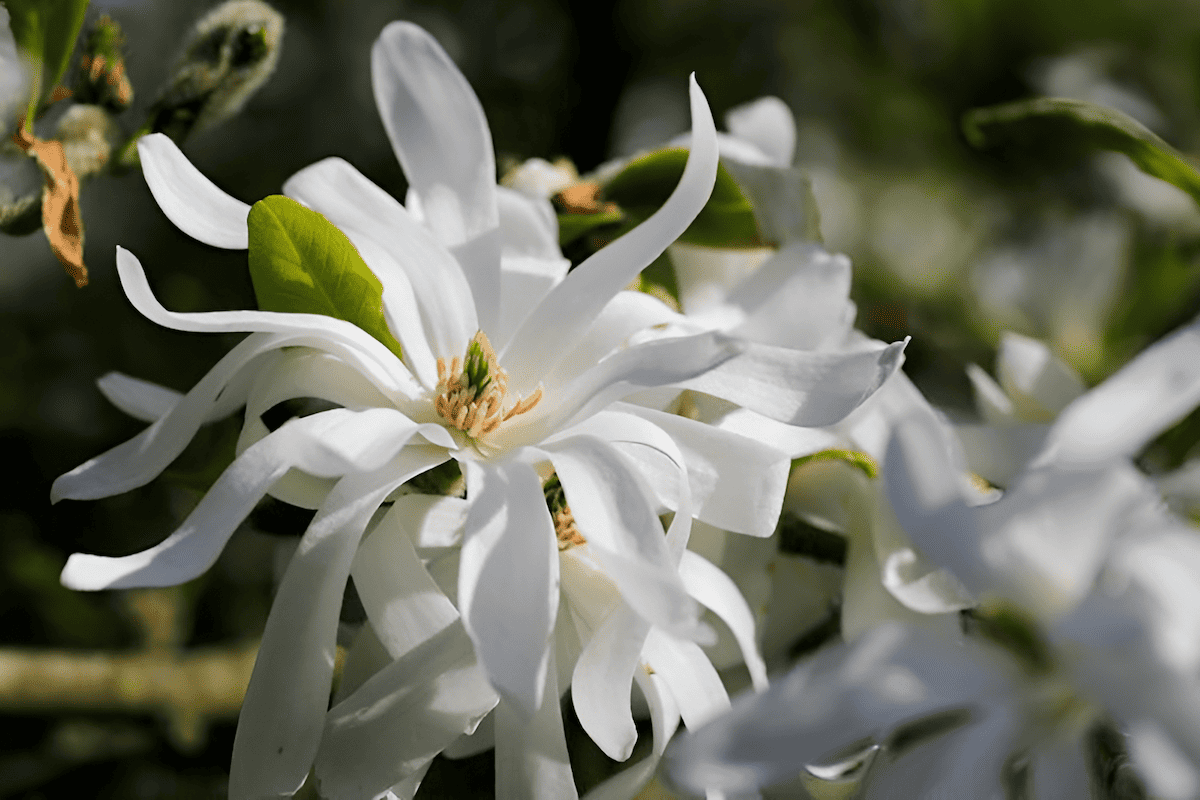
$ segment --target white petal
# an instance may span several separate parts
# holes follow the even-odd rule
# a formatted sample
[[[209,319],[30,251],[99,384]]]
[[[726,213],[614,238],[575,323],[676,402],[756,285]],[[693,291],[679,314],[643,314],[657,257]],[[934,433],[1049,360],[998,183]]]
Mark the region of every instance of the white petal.
[[[1003,487],[1008,486],[1042,449],[1049,429],[1045,424],[1017,424],[996,425],[976,424],[961,424],[954,426],[971,470],[993,484]]]
[[[756,100],[730,109],[725,116],[725,125],[733,135],[754,145],[769,157],[776,166],[787,167],[792,163],[795,145],[796,129],[794,116],[786,103],[777,97],[765,96]]]
[[[496,738],[496,800],[574,800],[578,797],[568,757],[560,707],[560,695],[555,664],[551,663],[544,674],[544,685],[539,688],[540,701],[535,713],[530,717],[502,700],[495,712]]]
[[[109,372],[97,379],[97,385],[101,392],[110,403],[128,415],[146,422],[155,422],[172,409],[183,397],[183,393],[117,372]]]
[[[647,785],[654,776],[660,759],[659,754],[652,754],[614,775],[591,789],[584,795],[583,800],[630,800],[639,796],[639,792]]]
[[[802,427],[786,424],[747,409],[734,407],[708,423],[724,431],[748,438],[781,451],[792,459],[839,446],[845,440],[832,430],[825,428]]]
[[[570,262],[563,258],[549,259],[538,257],[505,255],[502,259],[503,284],[498,322],[493,333],[488,334],[494,348],[503,348],[519,325],[546,296],[565,276]]]
[[[728,710],[730,706],[728,695],[717,673],[701,649],[694,643],[677,639],[653,629],[645,642],[644,659],[656,674],[660,674],[671,692],[685,725],[690,729],[697,728]]]
[[[62,574],[62,582],[70,588],[85,590],[139,586],[167,586],[185,582],[205,572],[214,562],[232,533],[277,479],[293,466],[327,475],[380,468],[415,434],[417,426],[395,410],[375,409],[364,413],[336,409],[289,422],[237,458],[225,471],[180,527],[159,545],[129,556],[113,558],[76,553],[69,558]]]
[[[995,579],[982,554],[983,538],[979,516],[965,501],[964,476],[956,469],[946,432],[936,421],[914,414],[896,426],[883,465],[883,476],[888,498],[902,528],[918,548],[947,568],[974,594],[993,587]]]
[[[293,334],[287,345],[306,345],[332,353],[355,365],[382,391],[398,400],[421,396],[423,391],[396,357],[380,342],[352,323],[319,314],[294,314],[244,310],[196,313],[177,313],[166,310],[156,299],[148,286],[142,266],[130,252],[118,246],[117,251],[118,272],[127,297],[139,312],[149,320],[169,329],[194,332],[264,332]]]
[[[1063,464],[1088,465],[1112,458],[1132,456],[1154,437],[1190,412],[1200,401],[1200,322],[1193,322],[1146,349],[1116,373],[1068,406],[1051,429],[1045,449],[1039,461],[1053,460]]]
[[[392,663],[328,711],[314,767],[322,796],[331,800],[356,800],[380,796],[385,790],[425,768],[440,751],[465,732],[470,731],[498,700],[478,665],[470,641],[460,623],[456,623]]]
[[[745,311],[746,319],[734,332],[747,339],[761,343],[805,350],[816,349],[827,341],[840,339],[853,318],[849,296],[851,269],[849,259],[839,254],[831,254],[816,245],[801,243],[782,247],[761,268],[739,284],[729,297],[729,302]]]
[[[243,403],[247,384],[235,380],[239,374],[250,369],[259,357],[274,358],[272,351],[288,344],[291,336],[255,334],[242,341],[227,354],[164,416],[133,438],[86,462],[58,478],[50,489],[52,503],[62,499],[95,499],[121,493],[146,484],[155,477],[182,452],[192,437],[225,396]]]
[[[689,324],[686,318],[671,309],[659,299],[640,291],[621,291],[606,304],[586,333],[570,353],[559,362],[558,366],[544,377],[547,386],[564,385],[584,374],[602,360],[617,351],[629,347],[634,341],[634,337],[645,330],[657,326],[674,324],[682,328]]]
[[[405,480],[444,460],[444,453],[428,453],[412,447],[394,463],[373,474],[347,476],[337,485],[306,531],[277,592],[264,632],[262,644],[241,710],[230,771],[229,794],[232,800],[248,800],[294,793],[305,780],[317,752],[327,708],[335,654],[337,620],[354,553],[368,521],[388,494]]]
[[[455,497],[436,495],[409,494],[395,499],[392,510],[403,520],[404,527],[411,537],[414,546],[419,549],[439,549],[455,547],[460,544],[466,517],[469,506],[466,500]]]
[[[1083,394],[1086,388],[1078,373],[1051,352],[1044,342],[1007,331],[1001,336],[996,371],[1000,383],[1014,402],[1018,416],[1027,421],[1048,421]]]
[[[736,639],[756,692],[767,688],[766,668],[756,642],[754,615],[734,581],[720,569],[695,552],[686,551],[680,563],[680,574],[689,593],[726,623]]]
[[[543,197],[537,197],[502,186],[496,187],[502,243],[502,253],[506,256],[525,256],[543,260],[560,262],[564,259],[558,242],[558,222],[552,204]]]
[[[741,349],[740,343],[719,333],[706,333],[697,335],[649,342],[613,354],[567,385],[545,387],[542,402],[530,412],[513,419],[522,422],[500,430],[497,441],[511,445],[539,440],[547,434],[583,420],[614,402],[639,390],[685,381],[735,356]],[[538,413],[543,406],[547,411]]]
[[[627,602],[650,622],[687,638],[707,636],[711,631],[702,630],[699,621],[699,608],[688,595],[678,575],[659,520],[647,498],[647,490],[629,464],[611,445],[590,436],[573,436],[547,446],[546,450],[560,480],[580,532],[588,542],[589,549],[615,582]]]
[[[837,353],[813,352],[749,343],[742,354],[695,378],[680,382],[681,386],[714,395],[788,424],[819,428],[840,421],[879,388],[900,367],[906,340],[868,351]]]
[[[1017,421],[1016,413],[1012,400],[999,384],[987,373],[974,363],[966,365],[966,373],[972,385],[977,410],[985,422],[991,424],[1011,423]]]
[[[680,305],[687,315],[695,315],[724,305],[730,293],[736,285],[749,276],[754,274],[774,251],[768,248],[734,249],[715,248],[676,242],[669,247],[668,253],[675,272]]]
[[[554,338],[557,353],[564,356],[585,332],[607,302],[658,256],[687,228],[706,203],[715,181],[718,160],[715,139],[715,129],[707,103],[693,76],[690,87],[694,144],[680,182],[664,205],[642,224],[592,256],[569,274],[525,321],[501,356],[515,388],[523,392],[532,389],[555,365],[555,359],[546,359],[546,337]]]
[[[464,252],[461,261],[479,312],[480,326],[487,331],[495,327],[500,290],[498,216],[492,141],[484,112],[466,79],[432,36],[411,22],[393,22],[384,29],[372,49],[372,83],[380,116],[413,192],[420,196],[426,221],[443,244]]]
[[[212,246],[227,249],[245,249],[249,246],[247,220],[250,206],[226,194],[201,173],[165,134],[156,133],[142,136],[136,143],[145,180],[160,208],[179,229],[196,239]]]
[[[541,691],[546,673],[550,640],[558,604],[559,560],[553,526],[544,498],[540,479],[530,466],[518,462],[499,465],[462,462],[468,477],[468,495],[473,498],[464,530],[457,602],[492,684],[510,704],[530,717],[542,702]]]
[[[641,669],[635,671],[634,677],[646,700],[651,716],[653,740],[652,755],[660,758],[678,727],[681,719],[677,705],[664,677],[655,673],[643,663]]]
[[[620,403],[613,411],[625,411],[648,420],[670,435],[679,447],[687,464],[696,510],[696,518],[716,527],[760,537],[770,536],[775,530],[790,470],[790,459],[780,451],[747,438],[683,417]]]
[[[1152,720],[1139,720],[1130,726],[1127,739],[1131,757],[1141,776],[1155,796],[1175,800],[1195,797],[1200,787],[1200,773],[1196,766],[1161,727]]]
[[[421,309],[421,322],[434,356],[450,358],[463,353],[469,340],[480,327],[467,278],[448,251],[391,196],[341,158],[327,158],[296,173],[285,184],[285,192],[328,218],[354,241],[364,245],[374,242],[380,249],[375,250],[372,266],[383,284],[385,301],[398,272],[405,276]],[[398,314],[394,318],[398,324],[406,323]]]
[[[629,701],[635,669],[639,667],[642,647],[651,626],[622,601],[610,613],[585,646],[576,664],[571,683],[573,704],[581,725],[592,739],[608,757],[623,762],[631,755],[637,736]]]
[[[439,589],[418,557],[405,525],[406,515],[393,506],[360,546],[355,556],[351,574],[366,613],[381,642],[393,658],[400,658],[458,620],[459,614],[450,601]]]

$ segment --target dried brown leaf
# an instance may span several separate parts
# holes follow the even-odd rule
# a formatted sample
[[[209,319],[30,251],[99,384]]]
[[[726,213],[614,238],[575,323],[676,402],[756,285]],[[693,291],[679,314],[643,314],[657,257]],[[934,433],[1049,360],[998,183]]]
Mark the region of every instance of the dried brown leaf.
[[[79,180],[68,164],[62,143],[56,140],[41,140],[20,128],[13,138],[15,143],[34,157],[42,171],[45,181],[42,199],[42,217],[45,234],[53,252],[78,287],[86,286],[88,275],[83,259],[83,227],[79,209]]]

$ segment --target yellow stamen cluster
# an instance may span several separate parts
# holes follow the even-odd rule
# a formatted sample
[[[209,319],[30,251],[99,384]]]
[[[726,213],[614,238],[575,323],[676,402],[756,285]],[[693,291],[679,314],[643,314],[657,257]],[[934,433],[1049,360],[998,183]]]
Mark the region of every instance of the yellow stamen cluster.
[[[542,394],[540,386],[527,400],[516,396],[516,402],[505,408],[508,399],[507,374],[498,364],[495,353],[486,335],[479,330],[469,343],[465,358],[454,357],[448,366],[443,357],[437,360],[438,380],[435,407],[439,415],[452,426],[474,440],[494,432],[501,423],[530,410],[540,401]]]
[[[566,501],[565,493],[556,474],[552,474],[543,487],[544,495],[554,523],[559,552],[564,551],[574,546],[586,544],[588,542],[578,529],[572,512]]]

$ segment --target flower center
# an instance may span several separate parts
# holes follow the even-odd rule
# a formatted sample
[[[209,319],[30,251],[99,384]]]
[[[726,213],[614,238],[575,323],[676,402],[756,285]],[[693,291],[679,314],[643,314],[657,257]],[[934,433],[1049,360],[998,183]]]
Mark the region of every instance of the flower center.
[[[438,380],[435,407],[438,413],[448,424],[475,440],[494,432],[502,423],[531,409],[540,401],[542,394],[541,386],[526,400],[517,395],[510,403],[507,385],[508,375],[498,364],[495,353],[486,335],[479,330],[468,345],[464,358],[454,357],[448,367],[444,358],[437,360]]]
[[[552,474],[543,487],[545,499],[555,525],[555,532],[560,552],[567,550],[574,546],[586,544],[587,541],[578,530],[571,510],[567,504],[564,491],[556,474]]]

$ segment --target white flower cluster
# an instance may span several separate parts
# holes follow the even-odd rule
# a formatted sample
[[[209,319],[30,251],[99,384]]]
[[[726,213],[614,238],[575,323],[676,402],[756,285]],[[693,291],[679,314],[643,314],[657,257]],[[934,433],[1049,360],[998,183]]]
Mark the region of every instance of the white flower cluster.
[[[592,791],[595,798],[634,797],[652,777],[708,797],[749,795],[788,780],[798,796],[925,797],[1109,797],[1096,763],[1163,798],[1200,797],[1200,539],[1130,458],[1200,402],[1200,327],[1194,324],[1156,344],[1091,392],[1038,342],[1012,337],[1003,345],[999,384],[973,371],[986,425],[952,427],[899,371],[904,343],[883,344],[854,331],[849,261],[805,240],[797,218],[791,113],[773,98],[737,110],[719,135],[701,90],[692,80],[690,154],[680,183],[657,213],[571,270],[560,249],[545,162],[527,167],[541,178],[498,187],[489,126],[467,81],[428,33],[401,21],[386,27],[371,53],[375,100],[411,189],[403,205],[341,159],[324,159],[292,176],[283,191],[342,231],[383,286],[381,315],[402,356],[356,325],[327,315],[263,311],[172,313],[156,302],[137,258],[119,248],[117,265],[128,299],[149,319],[172,330],[250,334],[185,395],[112,373],[100,385],[116,405],[151,424],[138,436],[57,479],[54,498],[95,499],[130,490],[159,476],[205,422],[245,409],[236,457],[181,526],[159,545],[124,558],[73,554],[61,580],[79,590],[179,584],[205,572],[255,505],[267,495],[316,512],[281,580],[239,721],[228,790],[235,800],[292,795],[306,783],[324,798],[414,797],[434,756],[461,757],[494,748],[499,798],[577,798],[559,703],[568,691],[581,727],[612,760],[629,760],[637,737],[635,714],[650,714],[652,754]],[[707,203],[721,160],[753,183],[759,225],[781,232],[776,247],[749,252],[673,246],[682,310],[626,286],[681,236]],[[184,232],[215,247],[246,249],[250,207],[217,189],[162,135],[139,142],[144,175],[163,212]],[[768,682],[767,666],[791,666],[784,646],[809,628],[830,595],[840,596],[840,639]],[[777,546],[793,526],[846,569],[840,588]],[[339,610],[351,578],[367,614],[334,684]],[[268,429],[262,414],[292,398],[320,398],[328,409]],[[443,494],[416,478],[448,467],[463,479]],[[730,703],[727,687],[743,664],[754,690]]]

